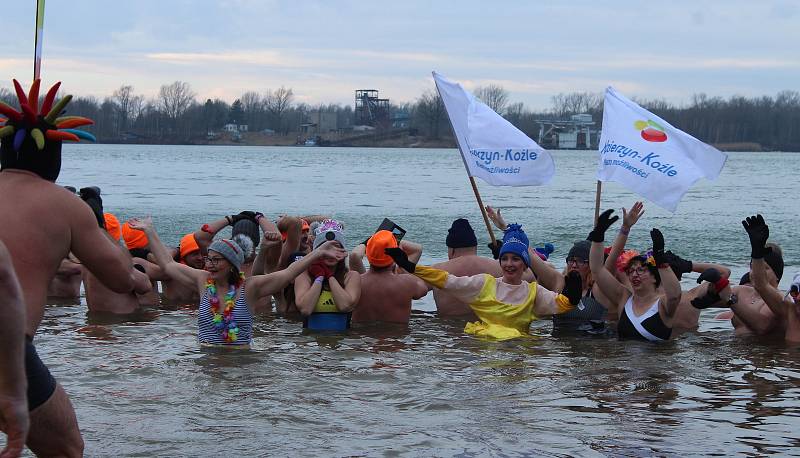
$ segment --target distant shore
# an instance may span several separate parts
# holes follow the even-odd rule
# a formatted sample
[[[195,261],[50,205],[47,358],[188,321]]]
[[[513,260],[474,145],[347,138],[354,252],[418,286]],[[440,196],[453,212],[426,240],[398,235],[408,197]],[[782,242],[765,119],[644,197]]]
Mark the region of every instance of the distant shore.
[[[380,148],[457,148],[454,138],[440,138],[434,139],[421,136],[407,135],[394,136],[362,135],[364,136],[321,138],[316,146]],[[267,135],[259,133],[244,133],[237,142],[229,136],[221,136],[212,140],[203,138],[191,139],[185,142],[169,143],[172,144],[198,145],[257,146],[307,146],[302,143],[306,137],[295,134],[283,135]],[[739,142],[711,144],[721,151],[736,152],[766,152],[771,150],[755,142]],[[144,139],[136,142],[129,142],[135,144],[164,144],[164,141],[148,141]]]

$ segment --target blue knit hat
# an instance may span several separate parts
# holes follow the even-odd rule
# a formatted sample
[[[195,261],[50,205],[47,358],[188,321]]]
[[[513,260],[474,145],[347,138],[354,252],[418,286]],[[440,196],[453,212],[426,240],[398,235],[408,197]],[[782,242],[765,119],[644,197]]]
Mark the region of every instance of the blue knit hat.
[[[503,243],[498,256],[501,257],[506,253],[512,253],[520,257],[529,268],[530,266],[530,259],[528,250],[529,246],[529,241],[527,236],[519,224],[510,224],[504,232]]]

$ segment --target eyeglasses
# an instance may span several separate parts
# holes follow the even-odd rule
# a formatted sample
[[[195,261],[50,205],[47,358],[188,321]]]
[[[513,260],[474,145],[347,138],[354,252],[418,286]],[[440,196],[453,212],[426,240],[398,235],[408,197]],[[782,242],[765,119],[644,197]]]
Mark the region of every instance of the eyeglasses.
[[[626,271],[628,275],[633,275],[631,274],[635,273],[640,276],[646,273],[649,273],[649,269],[647,267],[641,266],[633,268],[635,267],[630,268]]]
[[[573,264],[580,265],[588,264],[586,263],[589,262],[585,260],[580,258],[575,257],[571,257],[566,259],[567,265]]]
[[[204,262],[211,264],[212,266],[216,266],[219,262],[224,261],[225,261],[225,258],[221,257],[216,257],[207,256],[203,257]]]

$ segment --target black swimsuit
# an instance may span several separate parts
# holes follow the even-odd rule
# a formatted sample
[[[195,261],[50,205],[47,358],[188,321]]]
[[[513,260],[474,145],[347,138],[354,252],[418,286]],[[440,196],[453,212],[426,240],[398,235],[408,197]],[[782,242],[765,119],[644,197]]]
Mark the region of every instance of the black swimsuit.
[[[605,334],[608,330],[606,321],[607,307],[596,300],[590,288],[586,295],[582,297],[580,303],[573,309],[566,313],[553,315],[553,335],[571,332],[579,332],[594,335],[598,335]]]
[[[672,329],[665,324],[661,318],[659,312],[659,300],[656,300],[646,312],[639,316],[635,316],[633,309],[633,297],[631,296],[626,303],[622,312],[617,329],[620,340],[629,339],[641,340],[658,342],[668,340],[671,335]]]
[[[39,357],[34,345],[32,338],[26,335],[25,348],[25,368],[28,386],[27,391],[28,404],[29,412],[43,404],[52,396],[56,388],[56,381]]]

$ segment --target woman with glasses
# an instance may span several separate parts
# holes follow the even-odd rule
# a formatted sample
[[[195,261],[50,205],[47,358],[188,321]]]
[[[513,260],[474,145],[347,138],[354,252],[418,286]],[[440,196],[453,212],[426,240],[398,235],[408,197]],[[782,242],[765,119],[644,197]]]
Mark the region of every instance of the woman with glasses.
[[[587,335],[604,335],[608,332],[607,319],[617,319],[617,309],[605,295],[593,279],[589,266],[590,241],[584,240],[575,243],[568,253],[565,271],[560,271],[537,256],[531,256],[531,269],[542,286],[556,292],[563,291],[566,276],[574,272],[580,274],[583,287],[581,302],[574,308],[564,314],[553,315],[553,334],[577,333]],[[627,233],[638,220],[644,212],[642,202],[636,202],[629,211],[623,208],[623,226],[619,231]],[[506,226],[498,208],[486,207],[487,213],[497,227],[504,229]],[[610,273],[614,267],[612,258],[606,266]]]
[[[627,289],[605,266],[603,241],[606,230],[620,217],[610,217],[614,210],[607,210],[600,215],[594,228],[587,238],[591,241],[590,258],[590,269],[596,283],[609,301],[619,307],[619,322],[617,328],[619,338],[653,341],[668,341],[672,335],[673,319],[681,298],[681,288],[676,276],[667,261],[664,248],[664,239],[662,234],[657,228],[650,232],[653,243],[652,253],[632,257],[628,262],[625,271],[631,286],[631,290]]]
[[[195,286],[200,296],[198,315],[198,337],[201,345],[214,345],[248,347],[252,340],[252,304],[256,304],[259,300],[280,290],[313,263],[328,258],[338,260],[344,259],[348,253],[331,242],[323,244],[316,250],[283,270],[264,275],[255,275],[245,279],[241,269],[246,256],[242,248],[235,240],[221,239],[215,240],[208,248],[204,269],[198,269],[175,262],[166,248],[160,241],[150,218],[129,220],[130,227],[144,232],[150,241],[152,251],[158,264],[168,275],[187,286]]]

